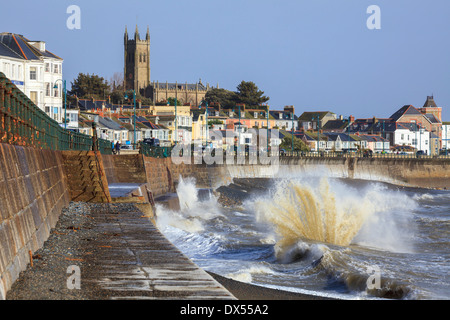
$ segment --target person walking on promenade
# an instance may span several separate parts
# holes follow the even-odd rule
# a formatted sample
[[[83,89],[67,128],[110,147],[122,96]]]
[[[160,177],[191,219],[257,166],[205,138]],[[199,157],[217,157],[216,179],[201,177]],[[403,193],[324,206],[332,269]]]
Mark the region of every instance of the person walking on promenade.
[[[120,143],[118,140],[116,143],[115,149],[116,147],[116,154],[120,154]]]

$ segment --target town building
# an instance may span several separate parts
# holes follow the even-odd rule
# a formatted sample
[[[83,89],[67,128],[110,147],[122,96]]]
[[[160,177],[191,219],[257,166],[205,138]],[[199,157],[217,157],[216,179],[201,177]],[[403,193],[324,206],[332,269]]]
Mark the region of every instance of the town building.
[[[33,41],[26,38],[22,35],[4,32],[0,34],[0,72],[2,72],[37,106],[53,119],[60,123],[64,120],[63,106],[64,84],[62,78],[62,69],[63,59],[47,50],[45,41]]]
[[[305,131],[310,130],[317,130],[323,128],[329,120],[333,120],[337,119],[337,115],[334,113],[329,111],[325,111],[321,112],[322,111],[313,112],[307,111],[309,112],[303,112],[301,116],[298,119],[299,127]]]
[[[442,125],[442,149],[446,149],[446,150],[450,149],[450,122],[443,122]]]
[[[270,116],[274,119],[274,124],[273,128],[282,130],[291,131],[296,131],[299,129],[298,124],[298,118],[295,114],[295,110],[294,106],[285,106],[283,110],[279,110],[269,111]]]

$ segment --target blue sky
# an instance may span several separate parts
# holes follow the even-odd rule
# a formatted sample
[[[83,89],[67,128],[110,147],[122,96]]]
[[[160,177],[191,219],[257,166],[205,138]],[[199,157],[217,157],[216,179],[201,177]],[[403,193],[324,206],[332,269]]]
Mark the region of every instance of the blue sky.
[[[0,31],[18,33],[32,40],[43,40],[47,42],[47,48],[64,59],[64,78],[70,83],[80,72],[97,74],[109,80],[115,72],[123,72],[123,35],[126,24],[131,37],[137,23],[142,38],[149,25],[151,38],[151,80],[195,83],[201,78],[203,82],[233,91],[242,80],[255,82],[270,98],[268,103],[272,109],[281,109],[286,105],[294,105],[297,113],[328,110],[345,116],[366,117],[388,117],[406,103],[420,108],[424,103],[427,95],[434,95],[436,103],[443,108],[443,118],[450,122],[450,11],[450,0],[257,0],[167,0],[93,1],[60,0],[20,1],[2,2],[0,14]],[[65,26],[70,14],[66,13],[67,6],[77,4],[81,10],[81,30],[70,30]],[[369,30],[365,24],[370,15],[366,11],[369,5],[378,5],[381,10],[381,30]]]

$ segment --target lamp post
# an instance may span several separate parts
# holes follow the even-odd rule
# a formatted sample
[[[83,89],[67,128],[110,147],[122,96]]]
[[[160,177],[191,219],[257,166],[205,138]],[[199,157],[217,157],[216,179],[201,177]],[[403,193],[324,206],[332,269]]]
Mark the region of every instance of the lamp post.
[[[445,141],[445,150],[446,150],[445,154],[447,157],[448,153],[448,136],[447,138],[448,132],[448,125],[446,125],[445,130],[446,135],[444,136],[446,136]]]
[[[205,111],[205,148],[207,144],[207,139],[208,121],[208,104],[206,100],[202,100],[199,106],[199,108],[200,110],[202,106],[204,103],[206,108]]]
[[[134,134],[133,149],[136,149],[136,94],[135,90],[133,90],[133,94],[134,110]]]
[[[66,80],[58,79],[55,82],[54,87],[52,88],[56,89],[58,88],[57,83],[59,81],[61,81],[63,85],[64,95],[64,107],[65,111],[64,116],[64,128],[67,129],[67,113],[66,96]]]
[[[267,144],[267,154],[269,157],[269,107],[268,105],[266,106],[267,108],[266,112],[267,124],[266,136],[267,140],[266,142]]]
[[[291,148],[292,154],[293,156],[294,148],[294,113],[291,113],[292,127],[291,131],[292,131]]]
[[[175,145],[177,144],[178,140],[178,129],[177,112],[177,99],[175,96],[174,108],[175,106],[175,134],[176,132],[175,137]]]
[[[317,122],[317,127],[316,125],[317,129],[318,135],[317,147],[317,151],[320,152],[320,116],[318,113],[317,115],[312,117],[313,122],[315,119]]]
[[[131,90],[133,91],[133,95],[134,111],[134,132],[133,145],[133,149],[137,148],[136,147],[136,94],[135,90]],[[128,98],[129,97],[125,94],[124,98],[127,100]]]
[[[242,125],[241,122],[241,107],[239,104],[238,108],[239,106],[239,134],[238,149],[237,147],[238,152],[240,152],[241,136]]]

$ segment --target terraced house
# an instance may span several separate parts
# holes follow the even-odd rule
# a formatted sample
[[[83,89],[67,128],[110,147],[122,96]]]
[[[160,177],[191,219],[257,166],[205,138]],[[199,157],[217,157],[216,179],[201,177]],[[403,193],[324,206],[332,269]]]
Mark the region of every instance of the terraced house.
[[[42,110],[46,112],[50,117],[60,123],[62,123],[64,118],[63,109],[63,92],[64,86],[62,78],[62,69],[63,59],[47,50],[45,41],[33,41],[28,39],[22,35],[18,34],[4,32],[0,34],[0,72],[2,72],[23,92]]]

